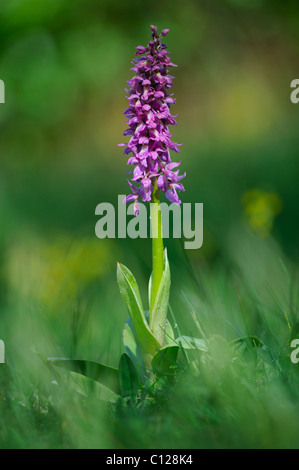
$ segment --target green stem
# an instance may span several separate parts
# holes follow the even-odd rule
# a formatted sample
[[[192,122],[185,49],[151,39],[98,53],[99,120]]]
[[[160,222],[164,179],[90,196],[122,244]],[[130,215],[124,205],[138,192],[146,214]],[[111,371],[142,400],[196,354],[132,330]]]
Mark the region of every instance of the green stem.
[[[155,180],[150,207],[151,224],[152,232],[152,263],[153,267],[152,274],[152,285],[151,292],[150,309],[150,313],[152,311],[159,288],[163,273],[164,266],[163,257],[163,247],[162,226],[162,222],[160,206],[159,189]]]

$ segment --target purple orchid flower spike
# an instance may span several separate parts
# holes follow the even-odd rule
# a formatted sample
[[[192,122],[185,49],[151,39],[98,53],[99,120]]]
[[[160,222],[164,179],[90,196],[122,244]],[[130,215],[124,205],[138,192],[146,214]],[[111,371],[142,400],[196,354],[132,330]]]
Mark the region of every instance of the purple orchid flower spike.
[[[171,162],[170,151],[180,152],[178,144],[171,141],[171,135],[168,126],[177,124],[175,117],[170,114],[170,105],[176,101],[168,91],[172,86],[174,77],[168,74],[168,68],[177,66],[170,61],[165,44],[161,43],[161,39],[168,34],[169,29],[164,29],[159,36],[156,26],[151,25],[152,39],[146,47],[136,46],[136,57],[132,62],[134,66],[130,69],[135,72],[135,76],[127,82],[129,86],[128,95],[129,106],[124,112],[129,128],[124,132],[124,136],[131,136],[129,143],[120,145],[125,147],[124,154],[131,154],[127,163],[135,165],[132,181],[140,186],[133,184],[128,180],[132,193],[124,199],[124,202],[134,201],[136,216],[139,212],[139,197],[144,201],[151,201],[155,181],[157,181],[158,188],[165,193],[169,201],[177,204],[181,203],[176,191],[184,191],[184,187],[179,181],[184,178],[185,174],[179,176],[179,170],[171,171],[181,163]]]

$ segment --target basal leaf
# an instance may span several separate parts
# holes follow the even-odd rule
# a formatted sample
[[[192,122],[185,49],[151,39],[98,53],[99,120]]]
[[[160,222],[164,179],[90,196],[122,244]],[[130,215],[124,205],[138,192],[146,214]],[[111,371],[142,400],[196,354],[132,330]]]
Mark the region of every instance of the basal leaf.
[[[126,352],[133,362],[135,366],[138,373],[139,379],[143,382],[145,375],[145,371],[146,373],[144,362],[139,348],[135,338],[134,329],[131,321],[129,317],[125,323],[123,329],[123,343],[125,348],[125,352]]]
[[[184,349],[189,350],[200,350],[206,352],[208,349],[208,343],[206,340],[192,337],[188,336],[181,336],[174,340],[179,345]]]
[[[172,327],[169,321],[166,321],[165,332],[165,345],[176,345],[174,332]]]
[[[253,335],[249,335],[247,336],[241,337],[236,339],[230,342],[232,343],[229,343],[241,352],[242,351],[243,351],[254,348],[261,348],[264,346],[261,340],[257,337]]]

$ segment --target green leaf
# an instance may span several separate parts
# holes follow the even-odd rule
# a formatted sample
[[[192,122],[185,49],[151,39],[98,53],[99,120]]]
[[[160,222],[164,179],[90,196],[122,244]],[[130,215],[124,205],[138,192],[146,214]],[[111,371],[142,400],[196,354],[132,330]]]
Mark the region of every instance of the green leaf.
[[[118,263],[117,272],[117,278],[120,292],[126,304],[133,327],[137,343],[145,363],[146,367],[150,367],[151,360],[154,355],[161,346],[149,328],[145,317],[143,308],[137,283],[132,273],[125,266]]]
[[[229,343],[233,346],[238,350],[243,352],[243,351],[254,348],[261,348],[264,346],[261,340],[257,337],[252,335],[248,335],[248,336],[241,337],[234,340]]]
[[[133,362],[129,356],[125,353],[120,357],[119,370],[119,374],[121,394],[124,397],[129,397],[131,400],[135,400],[138,390],[138,374]]]
[[[206,340],[187,336],[181,336],[174,340],[178,344],[184,349],[189,350],[200,350],[206,352],[208,349],[208,343]]]
[[[114,403],[120,396],[107,387],[100,383],[83,375],[76,372],[71,371],[69,379],[69,386],[75,391],[81,395],[87,398],[90,394],[94,394],[100,400],[109,402]]]
[[[169,376],[173,376],[175,368],[177,364],[177,358],[180,347],[176,345],[172,345],[170,346],[166,346],[158,351],[154,357],[152,361],[152,369],[156,375],[160,376],[164,375]]]
[[[105,386],[113,390],[114,392],[119,393],[119,371],[116,369],[106,365],[96,362],[92,361],[80,360],[64,358],[48,358],[48,362],[52,365],[67,369],[76,373],[80,374],[100,383]]]
[[[171,282],[170,270],[168,260],[166,247],[164,250],[164,269],[163,274],[157,295],[155,299],[154,305],[151,311],[150,318],[150,328],[154,335],[156,337],[160,344],[164,345],[165,335],[165,325],[167,317],[169,299],[169,295]]]
[[[126,321],[123,328],[123,343],[125,348],[125,352],[126,352],[133,362],[137,370],[140,381],[143,382],[145,377],[145,373],[146,371],[143,359],[139,348],[136,341],[135,336],[134,329],[131,321],[129,317]]]

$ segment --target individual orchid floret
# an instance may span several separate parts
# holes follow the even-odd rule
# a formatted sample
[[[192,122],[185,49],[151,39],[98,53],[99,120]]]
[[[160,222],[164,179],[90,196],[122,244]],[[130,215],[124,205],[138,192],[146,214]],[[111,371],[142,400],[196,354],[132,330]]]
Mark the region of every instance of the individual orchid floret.
[[[126,122],[129,127],[124,133],[125,136],[131,136],[129,142],[119,146],[125,146],[124,154],[130,155],[127,163],[134,166],[132,181],[140,186],[133,184],[128,180],[132,192],[123,202],[134,201],[135,209],[135,215],[139,214],[138,203],[140,197],[144,201],[151,201],[154,185],[157,184],[159,189],[166,194],[169,201],[177,204],[181,203],[176,191],[184,191],[184,187],[179,181],[184,178],[185,174],[179,176],[179,170],[171,171],[181,163],[171,162],[170,150],[179,153],[179,144],[171,141],[171,135],[168,126],[177,124],[175,117],[170,114],[170,105],[176,102],[169,91],[172,86],[174,77],[168,74],[168,68],[177,66],[170,61],[166,45],[160,40],[168,34],[169,29],[164,29],[158,36],[157,27],[151,25],[152,39],[146,47],[136,46],[136,57],[132,62],[134,66],[130,69],[135,72],[135,76],[127,82],[129,87],[127,91],[129,104],[124,114],[128,120]]]

